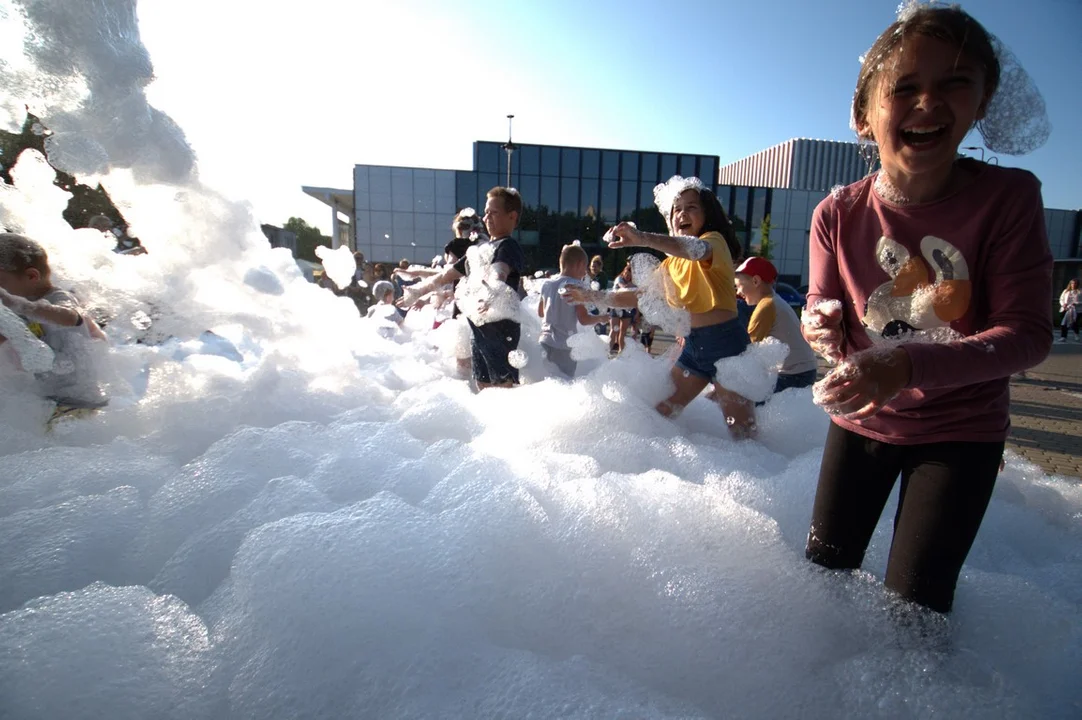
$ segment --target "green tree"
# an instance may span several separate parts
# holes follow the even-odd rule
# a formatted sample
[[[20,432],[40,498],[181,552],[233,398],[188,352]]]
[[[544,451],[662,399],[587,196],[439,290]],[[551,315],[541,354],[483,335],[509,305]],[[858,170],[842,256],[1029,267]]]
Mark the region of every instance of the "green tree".
[[[769,213],[763,219],[760,225],[760,239],[759,256],[768,260],[772,260],[772,243],[770,237],[771,226],[772,227]]]
[[[320,233],[319,229],[309,225],[302,218],[290,217],[284,225],[284,229],[293,232],[297,238],[297,258],[315,262],[320,262],[315,253],[315,249],[317,245],[331,246],[331,238]]]

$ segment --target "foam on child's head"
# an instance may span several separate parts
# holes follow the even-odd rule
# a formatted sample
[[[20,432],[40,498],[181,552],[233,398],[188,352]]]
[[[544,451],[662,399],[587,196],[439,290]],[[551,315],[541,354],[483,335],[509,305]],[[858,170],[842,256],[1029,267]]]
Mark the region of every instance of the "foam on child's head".
[[[900,6],[897,19],[877,39],[867,53],[859,58],[861,66],[852,103],[850,125],[854,133],[865,123],[871,97],[884,73],[889,72],[895,63],[906,39],[915,35],[930,37],[952,45],[983,69],[987,104],[984,117],[977,125],[987,148],[994,152],[1015,155],[1031,152],[1045,143],[1051,131],[1043,99],[1035,84],[1009,49],[974,18],[957,6],[909,0]]]
[[[653,190],[655,204],[659,211],[665,219],[667,224],[669,224],[672,208],[677,198],[688,190],[702,191],[707,188],[698,177],[689,177],[685,178],[679,175],[675,175],[666,182],[656,185]]]
[[[458,237],[469,239],[474,235],[487,238],[487,231],[481,218],[477,213],[475,209],[471,207],[464,207],[455,216],[452,222],[452,230],[457,233]]]
[[[389,293],[394,294],[394,286],[390,281],[382,280],[374,284],[373,291],[373,296],[378,300],[382,300]]]

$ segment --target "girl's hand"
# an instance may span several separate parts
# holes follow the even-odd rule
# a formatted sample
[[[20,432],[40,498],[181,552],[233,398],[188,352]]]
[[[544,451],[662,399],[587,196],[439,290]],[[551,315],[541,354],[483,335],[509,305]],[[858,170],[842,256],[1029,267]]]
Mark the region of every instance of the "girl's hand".
[[[587,299],[588,293],[594,292],[582,287],[569,284],[560,289],[559,295],[567,302],[573,305],[585,304],[590,301]]]
[[[912,367],[908,353],[901,347],[887,348],[872,348],[855,353],[813,387],[813,401],[832,415],[838,415],[851,420],[859,420],[873,416],[894,398],[909,383]]]
[[[420,308],[425,304],[421,301],[426,292],[417,288],[417,284],[412,286],[407,286],[403,288],[403,295],[393,304],[402,309]]]
[[[841,350],[842,340],[842,310],[840,302],[834,301],[824,301],[806,309],[801,315],[801,328],[803,336],[815,352],[832,364],[840,363],[843,358]]]
[[[620,222],[605,233],[604,240],[610,248],[630,247],[643,245],[642,238],[643,235],[632,222]]]

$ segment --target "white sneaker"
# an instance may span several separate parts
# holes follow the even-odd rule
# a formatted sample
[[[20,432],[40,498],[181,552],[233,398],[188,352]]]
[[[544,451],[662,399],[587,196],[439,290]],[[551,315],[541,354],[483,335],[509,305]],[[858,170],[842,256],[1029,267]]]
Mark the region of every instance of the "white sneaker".
[[[1067,340],[1066,338],[1060,337],[1055,340],[1055,343],[1060,344],[1064,344],[1068,341]]]

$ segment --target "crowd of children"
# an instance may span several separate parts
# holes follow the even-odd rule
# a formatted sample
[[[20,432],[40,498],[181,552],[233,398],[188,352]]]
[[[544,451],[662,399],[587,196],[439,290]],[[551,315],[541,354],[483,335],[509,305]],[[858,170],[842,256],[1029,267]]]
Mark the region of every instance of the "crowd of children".
[[[989,147],[1028,148],[1035,144],[1025,117],[1005,122],[1002,112],[1020,112],[1018,103],[995,103],[1003,69],[1002,47],[975,19],[956,7],[925,5],[907,7],[864,56],[852,103],[852,120],[860,138],[875,145],[881,168],[862,180],[829,194],[816,208],[811,226],[809,302],[802,319],[772,291],[778,270],[764,257],[743,259],[732,225],[713,192],[696,178],[674,177],[655,188],[655,201],[668,226],[668,234],[645,233],[630,222],[618,222],[605,236],[610,249],[644,247],[665,256],[657,269],[668,305],[685,312],[689,324],[670,372],[671,391],[656,409],[671,418],[711,385],[735,439],[756,436],[756,403],[727,388],[718,361],[741,355],[752,344],[775,338],[789,349],[776,380],[775,392],[814,385],[819,354],[835,367],[814,388],[814,400],[831,415],[806,545],[807,558],[830,569],[858,569],[892,488],[902,478],[885,583],[902,597],[939,611],[950,611],[959,572],[983,519],[1002,460],[1009,425],[1009,377],[1044,360],[1051,346],[1051,262],[1038,179],[1028,173],[958,156],[959,144],[977,126]],[[441,269],[371,267],[358,252],[358,271],[346,292],[389,338],[402,325],[402,311],[430,300],[465,316],[472,344],[467,363],[478,390],[519,384],[520,305],[525,258],[513,234],[523,214],[522,198],[512,187],[493,187],[487,194],[483,218],[467,207],[455,216]],[[58,415],[106,405],[88,347],[105,337],[71,294],[53,286],[46,251],[25,236],[0,233],[0,299],[57,357],[50,370],[36,375],[41,394],[55,402]],[[609,289],[600,255],[589,258],[577,242],[562,247],[558,273],[539,287],[540,351],[555,373],[571,379],[578,370],[570,339],[584,327],[608,325],[611,352],[618,355],[634,327],[649,349],[655,329],[638,311],[647,291],[628,263]],[[1079,292],[1073,280],[1060,298],[1062,338],[1078,330]],[[747,327],[737,314],[738,296],[753,308]]]

